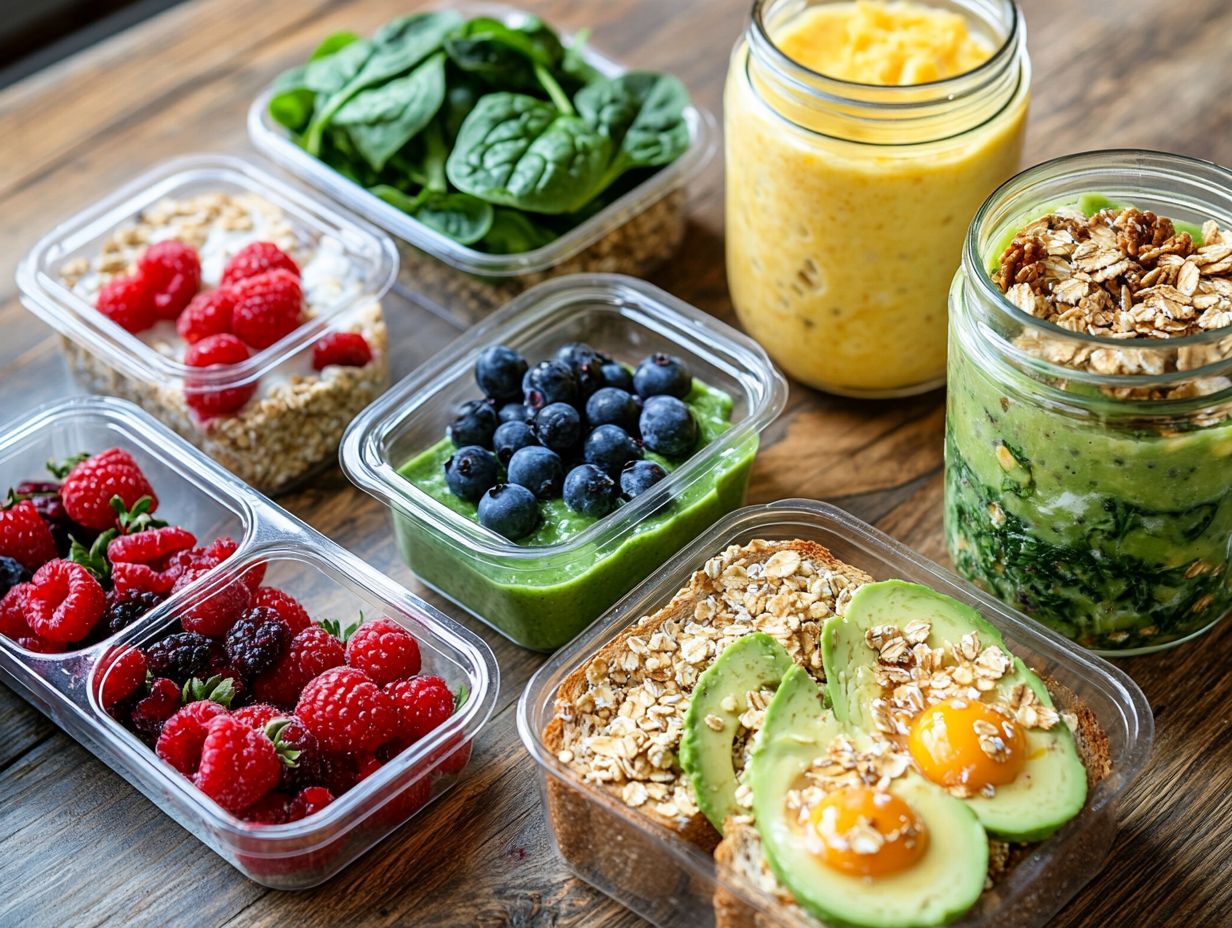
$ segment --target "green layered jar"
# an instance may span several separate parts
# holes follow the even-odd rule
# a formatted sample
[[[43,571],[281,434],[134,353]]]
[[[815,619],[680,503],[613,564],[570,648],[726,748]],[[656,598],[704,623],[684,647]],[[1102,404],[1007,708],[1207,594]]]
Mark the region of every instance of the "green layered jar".
[[[945,469],[945,526],[950,555],[957,571],[995,595],[1085,646],[1107,653],[1132,654],[1158,650],[1203,633],[1232,609],[1232,328],[1218,329],[1182,338],[1118,339],[1065,330],[1021,311],[1003,295],[990,276],[1005,245],[1027,223],[1060,207],[1109,203],[1149,210],[1180,223],[1232,225],[1232,173],[1217,165],[1173,155],[1136,151],[1090,152],[1039,165],[1013,179],[989,197],[972,223],[951,293]],[[1127,352],[1133,368],[1151,373],[1100,373],[1082,361],[1094,352]]]

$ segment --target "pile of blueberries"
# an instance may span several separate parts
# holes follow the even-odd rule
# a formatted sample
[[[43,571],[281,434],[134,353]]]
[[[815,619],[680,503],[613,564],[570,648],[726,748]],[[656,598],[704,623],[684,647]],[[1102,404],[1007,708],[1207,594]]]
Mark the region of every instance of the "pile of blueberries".
[[[528,536],[540,523],[539,501],[562,497],[568,509],[598,519],[647,490],[667,475],[663,466],[643,458],[643,448],[675,461],[694,453],[700,434],[693,413],[683,400],[692,388],[692,376],[680,359],[661,352],[648,357],[631,373],[624,365],[582,343],[569,343],[558,349],[555,358],[530,366],[521,354],[501,344],[482,350],[475,366],[475,378],[486,398],[462,403],[447,433],[457,450],[445,464],[446,482],[452,494],[477,504],[479,523],[513,541]]]

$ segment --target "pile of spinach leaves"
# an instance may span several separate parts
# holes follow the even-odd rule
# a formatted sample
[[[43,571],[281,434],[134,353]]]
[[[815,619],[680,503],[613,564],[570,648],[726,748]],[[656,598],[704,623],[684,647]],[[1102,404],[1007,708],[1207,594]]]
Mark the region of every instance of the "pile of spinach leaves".
[[[581,40],[566,48],[555,31],[532,15],[513,25],[486,16],[466,20],[451,10],[404,16],[383,26],[369,40],[345,31],[327,37],[306,63],[278,77],[269,112],[305,150],[382,199],[460,243],[494,254],[520,253],[548,244],[681,155],[691,143],[684,113],[689,101],[684,85],[671,75],[634,71],[609,79],[594,69],[580,55]]]

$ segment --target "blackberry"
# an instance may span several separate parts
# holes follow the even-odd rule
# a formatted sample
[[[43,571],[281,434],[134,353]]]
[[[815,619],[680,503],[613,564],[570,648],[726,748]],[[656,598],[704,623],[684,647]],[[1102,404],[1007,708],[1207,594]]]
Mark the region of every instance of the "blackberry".
[[[173,634],[150,646],[146,651],[147,665],[152,676],[169,678],[181,686],[194,676],[199,677],[204,676],[216,653],[214,643],[203,635],[193,632],[182,632]]]
[[[30,579],[31,574],[22,564],[13,558],[5,556],[0,556],[0,599],[4,596],[11,588]]]
[[[272,669],[281,657],[291,638],[290,628],[274,609],[258,605],[246,611],[227,633],[224,643],[224,648],[231,667],[243,676],[252,677]]]
[[[319,785],[330,779],[330,759],[320,746],[314,735],[297,719],[293,718],[276,736],[275,747],[286,747],[299,752],[292,767],[284,763],[281,772],[281,789],[292,794],[310,786]]]
[[[120,592],[113,590],[107,594],[107,604],[101,624],[107,628],[109,634],[117,633],[145,615],[163,601],[163,597],[154,592],[131,589]]]

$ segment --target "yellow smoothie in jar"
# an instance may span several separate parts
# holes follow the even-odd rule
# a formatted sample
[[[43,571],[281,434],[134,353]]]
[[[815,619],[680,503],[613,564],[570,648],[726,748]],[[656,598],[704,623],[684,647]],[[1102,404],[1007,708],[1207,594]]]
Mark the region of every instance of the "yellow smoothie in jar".
[[[736,49],[725,94],[727,177],[727,269],[734,305],[744,327],[794,379],[833,392],[870,396],[905,394],[940,385],[945,376],[946,298],[968,223],[987,194],[1017,170],[1027,110],[1026,65],[1021,80],[995,92],[1006,96],[950,105],[940,83],[978,68],[997,50],[959,14],[907,0],[888,3],[862,0],[808,7],[771,31],[770,39],[783,56],[819,75],[827,93],[816,99],[751,63],[747,42]],[[881,107],[869,124],[867,104],[884,88],[893,88],[890,108]]]

